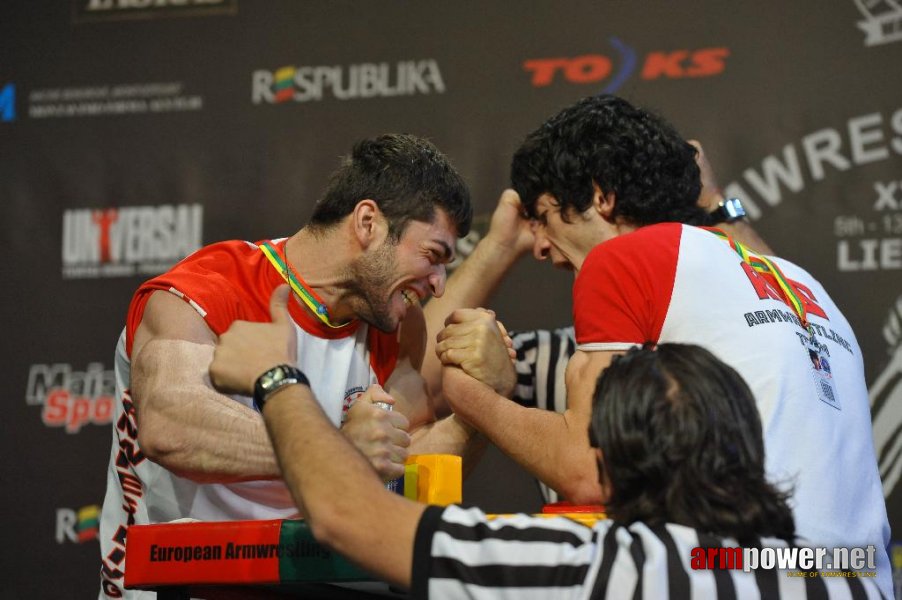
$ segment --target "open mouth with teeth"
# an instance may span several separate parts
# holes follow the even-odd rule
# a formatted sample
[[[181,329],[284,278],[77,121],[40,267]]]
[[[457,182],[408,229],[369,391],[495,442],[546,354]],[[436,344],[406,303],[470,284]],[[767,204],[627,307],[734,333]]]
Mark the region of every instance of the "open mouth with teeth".
[[[418,298],[412,291],[405,289],[401,291],[401,293],[403,298],[406,305],[411,306],[418,302]]]

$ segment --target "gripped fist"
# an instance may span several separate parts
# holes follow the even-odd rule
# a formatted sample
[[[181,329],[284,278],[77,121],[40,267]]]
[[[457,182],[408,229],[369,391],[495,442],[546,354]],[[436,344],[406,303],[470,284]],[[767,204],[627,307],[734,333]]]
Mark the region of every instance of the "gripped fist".
[[[696,140],[688,140],[689,144],[696,148],[697,152],[696,158],[696,162],[700,170],[701,188],[697,204],[707,212],[715,210],[724,199],[723,194],[718,185],[712,168],[708,160],[701,143]]]
[[[492,215],[488,232],[486,238],[514,253],[519,257],[530,251],[534,243],[534,237],[527,219],[518,194],[513,189],[506,189],[502,194],[495,210]]]
[[[489,389],[487,385],[466,373],[459,367],[445,364],[442,369],[442,392],[455,413],[460,418],[466,420],[466,414],[469,409],[468,404],[482,393]]]
[[[349,409],[341,430],[344,435],[366,458],[385,482],[404,476],[404,465],[407,458],[410,441],[408,419],[401,413],[386,409],[384,405],[393,406],[394,400],[379,384],[374,384],[354,402]]]
[[[296,361],[296,332],[288,312],[289,286],[282,285],[274,290],[270,300],[271,323],[236,321],[220,337],[214,351],[214,356],[209,368],[211,382],[220,392],[252,395],[257,378],[271,368],[281,364],[295,365]]]
[[[516,355],[512,347],[512,342],[503,325],[496,321],[494,312],[483,309],[457,309],[445,321],[446,327],[437,335],[436,353],[443,365],[460,367],[468,375],[484,383],[503,396],[509,396],[513,391],[516,384],[516,374],[513,363]]]

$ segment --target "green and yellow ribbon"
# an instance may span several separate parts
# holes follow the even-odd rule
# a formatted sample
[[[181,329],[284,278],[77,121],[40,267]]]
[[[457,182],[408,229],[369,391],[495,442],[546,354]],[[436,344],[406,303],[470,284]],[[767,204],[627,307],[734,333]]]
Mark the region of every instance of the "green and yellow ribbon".
[[[306,306],[315,314],[317,318],[330,328],[337,329],[349,324],[345,323],[337,325],[332,323],[329,317],[328,308],[324,303],[303,280],[288,263],[286,258],[280,255],[274,246],[269,242],[264,242],[258,246],[267,258]]]
[[[799,318],[804,328],[810,331],[810,326],[807,319],[807,313],[802,300],[790,284],[780,268],[771,260],[763,256],[753,256],[747,248],[718,228],[708,227],[700,227],[723,239],[735,251],[742,261],[758,272],[764,274],[772,274],[784,296],[784,300],[793,310]]]

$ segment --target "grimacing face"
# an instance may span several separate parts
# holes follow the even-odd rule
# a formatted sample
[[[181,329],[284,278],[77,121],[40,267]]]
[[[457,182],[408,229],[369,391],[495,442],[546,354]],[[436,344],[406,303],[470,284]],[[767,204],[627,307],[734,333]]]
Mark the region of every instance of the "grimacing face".
[[[582,213],[574,213],[565,221],[559,204],[551,195],[546,193],[539,197],[535,209],[536,217],[530,221],[534,237],[533,254],[537,260],[550,259],[554,267],[574,271],[578,271],[590,250],[602,241],[600,217],[593,207]]]
[[[446,265],[453,260],[456,238],[454,226],[445,212],[437,208],[432,222],[409,221],[397,243],[387,238],[376,248],[359,259],[353,268],[356,285],[356,300],[354,308],[358,317],[382,331],[388,332],[395,331],[411,305],[421,302],[430,296],[441,296],[446,282]]]

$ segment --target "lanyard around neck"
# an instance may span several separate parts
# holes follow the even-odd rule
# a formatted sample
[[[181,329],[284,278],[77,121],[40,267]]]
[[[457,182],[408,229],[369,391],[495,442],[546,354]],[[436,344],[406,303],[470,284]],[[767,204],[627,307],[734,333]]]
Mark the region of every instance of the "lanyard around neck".
[[[751,255],[746,247],[718,228],[708,227],[700,227],[715,235],[727,243],[734,250],[744,263],[748,264],[751,268],[760,273],[765,274],[769,273],[774,277],[783,295],[783,300],[796,314],[805,329],[811,331],[810,325],[807,319],[807,312],[803,302],[796,291],[790,284],[780,268],[772,261],[766,257]]]
[[[288,263],[287,258],[282,256],[270,242],[264,242],[258,246],[270,262],[289,285],[294,292],[319,320],[329,327],[335,329],[345,327],[353,321],[336,325],[332,323],[329,317],[328,308],[322,300],[306,283],[296,272],[294,268]]]

